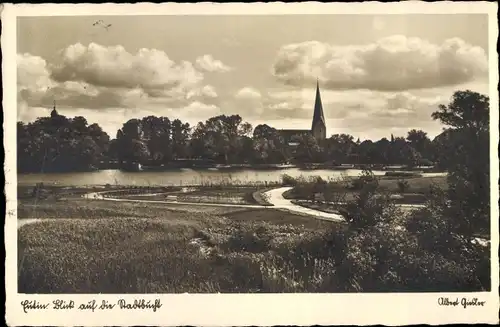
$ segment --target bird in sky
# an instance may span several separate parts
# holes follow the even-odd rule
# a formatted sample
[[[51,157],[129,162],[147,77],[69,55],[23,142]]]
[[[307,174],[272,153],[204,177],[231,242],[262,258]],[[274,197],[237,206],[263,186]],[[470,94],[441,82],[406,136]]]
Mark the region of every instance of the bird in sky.
[[[102,20],[99,20],[95,22],[92,24],[95,28],[95,26],[99,26],[105,28],[107,30],[109,30],[107,29],[113,25],[111,24],[104,24],[106,23]]]

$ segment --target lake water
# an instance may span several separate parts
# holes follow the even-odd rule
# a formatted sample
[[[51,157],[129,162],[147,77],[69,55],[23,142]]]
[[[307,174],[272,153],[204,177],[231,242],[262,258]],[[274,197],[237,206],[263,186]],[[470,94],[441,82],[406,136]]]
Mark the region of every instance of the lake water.
[[[71,186],[106,185],[104,184],[118,185],[135,185],[139,186],[158,185],[172,186],[173,185],[199,185],[213,183],[230,182],[234,184],[256,184],[268,182],[279,182],[283,173],[295,177],[303,176],[306,178],[312,176],[320,176],[325,179],[336,178],[341,177],[343,173],[348,176],[357,176],[363,171],[354,169],[344,170],[304,170],[296,168],[287,168],[289,169],[271,170],[252,170],[248,169],[233,171],[228,171],[213,169],[200,170],[186,169],[181,169],[173,171],[155,172],[128,172],[117,170],[102,170],[93,172],[89,172],[34,174],[18,174],[18,184],[28,184],[33,185],[40,182],[47,184],[51,184]],[[447,173],[425,173],[424,176],[443,176]],[[374,171],[374,175],[384,175],[386,171]]]

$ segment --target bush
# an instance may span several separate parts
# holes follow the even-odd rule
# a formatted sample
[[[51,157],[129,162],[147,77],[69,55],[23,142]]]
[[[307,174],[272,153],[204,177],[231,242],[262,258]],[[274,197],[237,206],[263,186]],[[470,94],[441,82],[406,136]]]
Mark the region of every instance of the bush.
[[[421,159],[420,160],[420,165],[423,166],[434,166],[435,164],[434,162],[428,159],[424,158],[423,158]]]
[[[360,177],[356,178],[352,180],[348,187],[351,190],[358,191],[364,189],[365,187],[374,188],[378,187],[378,181],[371,171],[367,170],[365,170]]]
[[[400,193],[405,193],[410,187],[410,186],[407,180],[399,180],[397,183],[398,189]]]
[[[285,174],[284,173],[281,177],[283,187],[284,186],[296,186],[298,183],[297,179],[289,175]]]
[[[420,239],[411,232],[401,228],[397,228],[389,224],[379,223],[374,226],[355,231],[351,230],[347,236],[347,242],[345,259],[336,267],[336,275],[337,283],[345,287],[344,291],[384,292],[405,291],[448,291],[484,291],[490,289],[489,260],[489,249],[478,247],[469,247],[466,252],[463,243],[448,244],[448,251],[433,249],[432,246],[423,247]]]
[[[297,184],[292,190],[294,199],[295,198],[302,199],[306,199],[313,200],[314,198],[314,188],[315,188],[313,183],[300,183],[302,184]]]
[[[453,226],[450,223],[446,218],[428,208],[425,208],[411,213],[405,224],[406,229],[415,236],[417,240],[423,249],[429,251],[434,250],[443,253],[448,253],[451,247],[455,251],[460,242],[453,236],[452,231]]]
[[[264,252],[268,251],[270,247],[271,237],[267,230],[263,227],[257,228],[257,231],[241,229],[241,227],[236,230],[236,232],[230,236],[226,245],[228,251],[241,252],[246,252],[257,253]]]

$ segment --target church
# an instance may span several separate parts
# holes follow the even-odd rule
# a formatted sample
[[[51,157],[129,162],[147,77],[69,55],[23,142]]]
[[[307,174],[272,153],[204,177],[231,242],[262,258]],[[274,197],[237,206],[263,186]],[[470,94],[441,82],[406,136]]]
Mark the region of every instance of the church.
[[[295,137],[306,134],[311,134],[317,141],[321,141],[326,139],[326,125],[323,110],[320,92],[319,87],[319,82],[317,82],[316,95],[315,99],[314,110],[311,128],[310,130],[288,129],[278,130],[287,143],[292,143],[294,138]]]

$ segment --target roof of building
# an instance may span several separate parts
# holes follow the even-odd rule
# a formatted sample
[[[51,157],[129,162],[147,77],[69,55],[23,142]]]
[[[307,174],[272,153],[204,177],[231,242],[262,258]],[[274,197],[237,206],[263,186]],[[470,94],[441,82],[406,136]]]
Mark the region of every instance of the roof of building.
[[[283,137],[288,138],[292,137],[292,136],[304,134],[311,133],[311,131],[310,130],[298,129],[281,129],[283,130],[279,130],[279,132]]]
[[[317,122],[321,122],[326,126],[323,110],[320,92],[319,87],[319,81],[317,81],[316,97],[315,99],[314,112],[312,124],[313,129]]]
[[[312,129],[282,129],[278,131],[283,137],[289,139],[294,136],[297,135],[310,134],[318,122],[321,122],[325,127],[326,125],[323,110],[320,92],[319,87],[319,80],[317,83],[316,95],[313,118],[312,123]]]

